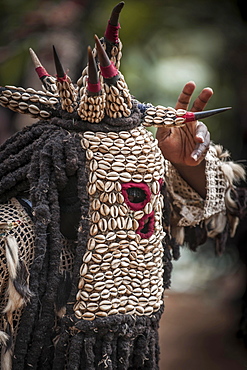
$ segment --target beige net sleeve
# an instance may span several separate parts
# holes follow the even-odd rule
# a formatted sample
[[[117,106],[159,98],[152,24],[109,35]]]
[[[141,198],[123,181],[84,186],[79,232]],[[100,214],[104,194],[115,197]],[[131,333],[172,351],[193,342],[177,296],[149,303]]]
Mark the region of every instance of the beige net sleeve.
[[[217,213],[225,212],[226,208],[225,203],[225,195],[227,188],[229,185],[226,177],[222,169],[222,162],[217,151],[217,147],[212,145],[209,149],[206,155],[206,180],[207,194],[205,200],[201,198],[199,194],[184,181],[171,163],[166,160],[166,180],[169,192],[172,198],[173,218],[177,224],[176,226],[193,226],[198,224],[203,220],[207,219]]]

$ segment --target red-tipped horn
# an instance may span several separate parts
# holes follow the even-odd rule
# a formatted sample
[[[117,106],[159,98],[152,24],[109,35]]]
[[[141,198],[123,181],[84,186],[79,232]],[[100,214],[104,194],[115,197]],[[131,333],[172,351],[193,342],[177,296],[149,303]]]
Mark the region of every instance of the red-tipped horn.
[[[36,54],[33,50],[34,49],[29,48],[30,55],[35,67],[35,69],[40,79],[45,76],[50,76],[50,75],[43,66],[38,58]]]
[[[113,8],[104,36],[110,43],[118,43],[119,41],[118,31],[120,27],[119,20],[119,15],[124,5],[124,2],[122,1]]]
[[[198,112],[186,112],[186,114],[181,117],[185,118],[185,122],[189,122],[208,117],[225,111],[231,109],[231,107],[224,107],[226,108],[222,108],[210,110]]]
[[[55,82],[55,78],[48,73],[41,63],[36,54],[30,47],[29,49],[31,58],[34,64],[36,73],[38,74],[38,76],[42,82],[43,85],[46,90],[50,92],[55,93],[57,89],[56,86]]]
[[[125,4],[124,1],[122,1],[119,3],[113,8],[109,22],[111,25],[116,26],[118,25],[119,19],[119,15],[121,11]]]
[[[97,36],[98,35],[95,35],[95,39],[97,51],[97,55],[99,60],[101,73],[103,77],[108,79],[118,75],[119,73],[117,69],[114,65],[110,60],[101,43]]]

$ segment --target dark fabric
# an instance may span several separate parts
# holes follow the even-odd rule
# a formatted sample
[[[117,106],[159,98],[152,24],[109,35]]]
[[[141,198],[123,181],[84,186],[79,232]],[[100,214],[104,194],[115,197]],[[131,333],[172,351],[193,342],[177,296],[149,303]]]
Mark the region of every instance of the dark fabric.
[[[159,354],[158,329],[160,317],[163,311],[163,307],[158,312],[149,316],[114,315],[104,318],[91,321],[79,320],[73,321],[71,317],[66,317],[63,321],[65,326],[61,328],[60,338],[58,340],[55,353],[54,370],[63,369],[64,354],[67,353],[68,359],[68,370],[85,369],[89,370],[104,369],[138,370],[145,369],[155,370],[158,369]],[[65,336],[63,331],[66,331],[67,335]],[[61,367],[58,365],[61,360]],[[68,335],[69,330],[71,334]]]

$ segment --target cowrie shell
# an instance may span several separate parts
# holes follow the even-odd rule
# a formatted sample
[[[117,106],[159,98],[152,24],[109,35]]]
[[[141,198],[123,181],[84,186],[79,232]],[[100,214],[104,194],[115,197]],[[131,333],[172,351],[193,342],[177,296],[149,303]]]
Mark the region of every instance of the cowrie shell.
[[[105,282],[103,281],[97,281],[94,285],[94,289],[97,291],[102,291],[105,287]]]
[[[103,160],[101,161],[99,161],[98,164],[98,168],[102,169],[107,171],[111,169],[111,163],[109,161]]]
[[[88,263],[91,259],[92,255],[92,252],[91,251],[87,251],[84,255],[83,257],[83,261],[84,263]]]
[[[98,211],[94,211],[91,216],[91,218],[92,222],[97,223],[98,223],[101,217],[99,212]]]
[[[94,238],[97,243],[103,243],[105,240],[105,235],[99,234],[94,237],[96,238]]]
[[[50,117],[50,113],[44,110],[41,110],[40,113],[39,113],[42,118],[46,118]]]
[[[111,302],[107,300],[104,300],[99,303],[99,308],[103,311],[107,311],[111,309],[112,307],[112,306]]]
[[[99,198],[102,203],[104,203],[108,202],[109,194],[109,193],[104,192],[102,193],[101,193]]]
[[[99,311],[94,314],[98,317],[106,317],[107,315],[107,313],[105,312]]]
[[[106,179],[112,181],[117,181],[119,178],[119,174],[117,172],[113,171],[110,172],[106,174]]]
[[[99,210],[101,206],[101,201],[100,203],[99,198],[98,200],[97,198],[93,200],[91,204],[92,209],[95,210]]]
[[[101,230],[103,232],[105,232],[106,231],[108,227],[107,226],[107,220],[105,219],[100,219],[98,223],[98,227],[100,231]]]
[[[91,312],[85,312],[82,316],[82,317],[84,320],[88,320],[91,321],[95,319],[95,314],[94,314]]]
[[[107,244],[101,243],[102,244],[97,244],[95,247],[95,251],[97,251],[99,253],[103,253],[107,251],[108,249],[108,248]]]
[[[101,204],[100,211],[101,215],[106,216],[110,213],[110,208],[105,204]]]
[[[87,264],[83,263],[80,269],[80,275],[83,276],[87,274],[88,270]]]
[[[109,194],[109,196],[108,200],[110,204],[115,204],[117,200],[116,194],[112,192],[112,193]],[[115,185],[114,183],[114,187],[115,189]]]
[[[18,104],[19,106],[18,101],[14,100],[9,100],[9,102],[8,102],[11,107],[13,107],[13,108],[18,106]],[[34,113],[35,115],[35,112]]]
[[[130,182],[131,180],[131,175],[127,172],[123,172],[122,174],[121,172],[119,176],[120,180],[120,181],[125,182]]]
[[[105,183],[104,190],[104,191],[109,193],[112,192],[115,186],[114,182],[108,181]]]
[[[95,236],[98,232],[98,228],[97,224],[95,224],[90,227],[90,232],[89,232],[91,236]]]
[[[30,104],[32,105],[29,105],[28,109],[30,113],[34,114],[38,114],[40,111],[40,110],[37,106]]]
[[[93,291],[94,287],[94,286],[88,283],[85,284],[83,289],[88,292],[89,292]]]
[[[110,207],[110,215],[114,218],[118,217],[119,211],[119,207],[115,205],[114,205]]]
[[[117,226],[117,222],[114,218],[110,218],[108,221],[108,229],[111,230],[115,230]]]
[[[117,172],[121,172],[125,170],[125,164],[121,162],[116,162],[112,164],[112,170]]]

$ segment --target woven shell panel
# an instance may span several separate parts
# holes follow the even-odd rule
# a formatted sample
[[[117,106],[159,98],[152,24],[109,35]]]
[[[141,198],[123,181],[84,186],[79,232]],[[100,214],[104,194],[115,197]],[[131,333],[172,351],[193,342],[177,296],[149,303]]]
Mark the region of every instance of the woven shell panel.
[[[162,304],[163,286],[163,252],[162,241],[164,234],[161,220],[163,204],[163,199],[160,193],[160,188],[164,174],[164,160],[156,141],[150,132],[141,126],[129,131],[102,133],[85,132],[82,136],[82,147],[86,150],[87,166],[89,173],[89,180],[87,189],[90,197],[90,233],[86,251],[81,265],[79,287],[74,308],[77,317],[89,320],[116,314],[123,314],[150,315],[158,310]],[[143,192],[144,198],[139,203],[127,198],[129,188]]]

